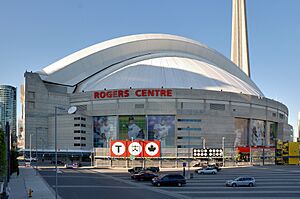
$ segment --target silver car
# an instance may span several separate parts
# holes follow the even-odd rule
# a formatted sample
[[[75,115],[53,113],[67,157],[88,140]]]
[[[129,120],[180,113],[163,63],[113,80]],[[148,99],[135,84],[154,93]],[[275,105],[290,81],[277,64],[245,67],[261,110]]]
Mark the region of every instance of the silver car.
[[[252,177],[239,177],[233,180],[230,180],[226,181],[226,186],[236,187],[239,186],[248,186],[252,187],[255,186],[255,179]]]
[[[195,172],[199,174],[213,174],[213,175],[217,173],[217,170],[215,168],[207,167],[208,168],[204,168],[196,170]]]

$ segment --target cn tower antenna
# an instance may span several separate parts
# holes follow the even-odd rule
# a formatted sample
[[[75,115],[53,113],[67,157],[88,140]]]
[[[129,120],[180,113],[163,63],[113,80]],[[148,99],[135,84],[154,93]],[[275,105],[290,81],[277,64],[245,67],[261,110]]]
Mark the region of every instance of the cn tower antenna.
[[[235,63],[238,67],[250,77],[250,69],[249,58],[248,41],[247,26],[246,9],[245,0],[232,0],[232,30],[231,51],[231,61]]]

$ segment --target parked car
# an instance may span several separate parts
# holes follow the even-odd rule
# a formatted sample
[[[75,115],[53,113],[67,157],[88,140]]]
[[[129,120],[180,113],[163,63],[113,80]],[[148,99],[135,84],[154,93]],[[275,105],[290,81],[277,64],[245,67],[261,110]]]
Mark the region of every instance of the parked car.
[[[203,168],[195,170],[196,173],[201,174],[213,174],[213,175],[217,173],[218,172],[215,168],[207,167],[208,168]]]
[[[37,158],[33,157],[29,158],[25,158],[25,162],[36,162],[37,160]]]
[[[212,166],[208,166],[208,168],[212,168],[217,170],[218,172],[221,171],[221,168],[215,165],[210,165]]]
[[[159,167],[148,167],[144,170],[146,170],[154,172],[159,172],[160,171]]]
[[[139,181],[147,181],[151,180],[155,177],[158,177],[158,175],[150,171],[140,171],[139,173],[135,174],[132,175],[132,178]]]
[[[158,177],[153,178],[152,180],[152,184],[159,187],[160,186],[169,185],[178,186],[180,187],[187,183],[186,182],[185,178],[182,175],[178,174],[166,174]]]
[[[143,167],[132,167],[134,168],[128,169],[128,172],[132,174],[140,172],[142,169],[143,171]]]
[[[226,186],[236,187],[239,186],[247,186],[251,187],[255,186],[256,183],[254,177],[239,177],[233,180],[230,180],[226,181]]]
[[[73,169],[78,168],[78,164],[74,163],[75,164],[68,164],[70,163],[66,164],[63,166],[67,169]]]
[[[82,167],[82,163],[78,162],[73,163],[73,165],[77,167]]]
[[[57,160],[57,164],[60,165],[64,165],[65,163],[59,160]],[[55,160],[53,160],[49,163],[54,164],[55,164]]]

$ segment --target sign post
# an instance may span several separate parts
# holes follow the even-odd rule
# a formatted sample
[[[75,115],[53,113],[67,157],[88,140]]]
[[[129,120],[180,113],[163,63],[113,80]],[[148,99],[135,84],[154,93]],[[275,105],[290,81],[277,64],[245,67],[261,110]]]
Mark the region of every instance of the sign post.
[[[185,178],[186,174],[185,169],[186,165],[186,162],[183,162],[183,175]]]

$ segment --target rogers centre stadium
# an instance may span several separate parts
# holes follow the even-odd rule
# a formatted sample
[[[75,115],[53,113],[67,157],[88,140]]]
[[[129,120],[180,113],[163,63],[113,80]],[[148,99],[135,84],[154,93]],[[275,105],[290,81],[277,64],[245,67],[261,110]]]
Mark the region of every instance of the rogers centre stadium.
[[[266,98],[254,82],[236,65],[223,55],[198,42],[179,36],[163,34],[142,34],[122,37],[106,41],[86,48],[70,55],[36,72],[25,72],[25,151],[29,151],[31,135],[32,149],[37,149],[38,154],[45,156],[53,154],[55,146],[55,125],[57,129],[57,147],[60,158],[67,156],[75,156],[88,157],[92,154],[96,165],[127,166],[133,158],[137,166],[143,160],[145,164],[180,165],[185,158],[192,157],[190,149],[199,148],[206,148],[225,149],[225,155],[227,159],[234,158],[238,150],[247,152],[249,147],[256,148],[262,147],[270,149],[274,147],[276,139],[288,140],[291,132],[288,122],[288,108],[283,104],[271,99]],[[157,140],[160,145],[160,158],[117,157],[111,158],[110,142],[115,140]],[[250,160],[247,154],[243,161]]]

